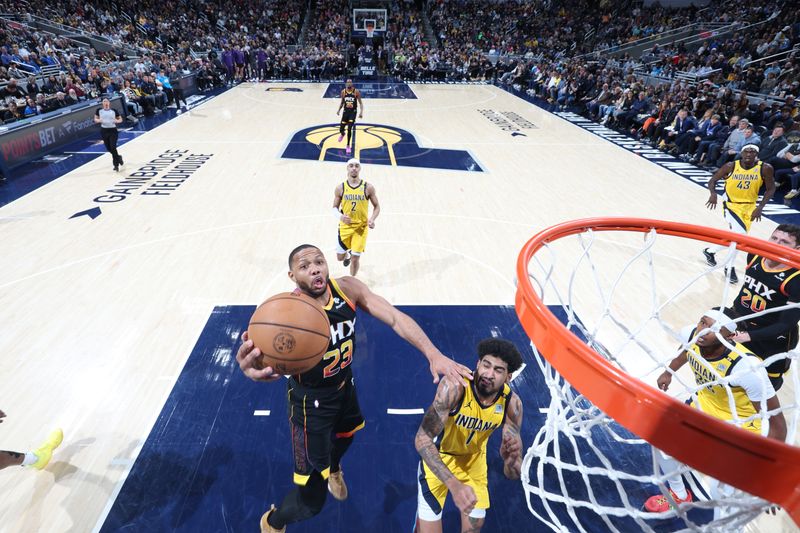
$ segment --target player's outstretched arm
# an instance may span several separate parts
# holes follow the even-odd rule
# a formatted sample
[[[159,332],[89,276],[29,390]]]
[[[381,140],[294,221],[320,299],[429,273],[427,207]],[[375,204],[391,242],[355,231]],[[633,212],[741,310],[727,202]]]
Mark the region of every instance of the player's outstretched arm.
[[[445,376],[439,384],[433,403],[428,409],[419,428],[415,438],[415,446],[420,456],[433,474],[445,484],[453,495],[454,502],[462,513],[469,514],[478,501],[473,489],[469,486],[460,482],[452,473],[443,462],[433,440],[442,432],[449,413],[456,405],[463,391],[463,385]]]
[[[274,372],[271,366],[261,369],[258,368],[257,361],[261,354],[260,349],[255,346],[251,339],[250,341],[246,330],[242,336],[242,343],[237,352],[236,359],[243,373],[249,378],[255,381],[272,382],[280,379],[281,375]]]
[[[509,479],[515,480],[520,478],[522,462],[522,442],[520,434],[520,430],[522,422],[523,407],[519,398],[516,394],[512,396],[507,408],[506,419],[503,425],[500,454],[504,461],[504,475]]]
[[[363,282],[352,276],[346,276],[339,280],[343,290],[353,299],[355,303],[376,318],[388,325],[402,338],[419,350],[429,362],[430,368],[434,383],[438,383],[441,375],[448,375],[457,381],[463,378],[472,379],[471,370],[447,357],[439,351],[416,322],[410,317],[393,306],[382,297],[372,292]]]
[[[673,374],[679,370],[682,366],[688,362],[688,355],[686,351],[681,351],[681,353],[669,363],[668,368],[657,379],[657,384],[658,388],[664,391],[667,391],[671,382]]]

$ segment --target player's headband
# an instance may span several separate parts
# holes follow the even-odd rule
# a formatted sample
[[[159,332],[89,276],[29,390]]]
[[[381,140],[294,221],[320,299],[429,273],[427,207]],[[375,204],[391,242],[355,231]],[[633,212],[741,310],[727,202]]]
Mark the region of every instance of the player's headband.
[[[753,150],[757,153],[759,152],[759,148],[758,145],[753,144],[750,144],[743,146],[741,151],[749,150]]]
[[[352,163],[352,164],[356,164],[360,165],[360,161],[356,158],[352,158],[347,161],[347,163],[348,165]]]
[[[731,332],[736,332],[736,324],[733,320],[720,310],[712,309],[704,313],[704,316],[712,319],[718,324]]]

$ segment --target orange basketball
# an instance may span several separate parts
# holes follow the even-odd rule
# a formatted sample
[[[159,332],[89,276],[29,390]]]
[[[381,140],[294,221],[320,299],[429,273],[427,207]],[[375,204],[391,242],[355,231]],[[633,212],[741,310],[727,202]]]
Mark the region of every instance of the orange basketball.
[[[263,354],[260,361],[261,367],[271,366],[278,373],[286,375],[303,373],[314,367],[322,358],[328,348],[330,340],[330,324],[326,313],[314,299],[304,294],[280,293],[270,298],[260,305],[251,317],[248,329],[248,335]]]

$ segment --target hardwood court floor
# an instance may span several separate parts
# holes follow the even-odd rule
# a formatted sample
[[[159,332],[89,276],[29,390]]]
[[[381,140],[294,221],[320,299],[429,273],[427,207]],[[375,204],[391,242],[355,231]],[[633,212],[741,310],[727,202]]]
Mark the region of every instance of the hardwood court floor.
[[[243,84],[124,145],[125,172],[113,173],[109,156],[102,156],[0,209],[0,321],[0,406],[9,416],[0,429],[0,447],[27,451],[55,425],[65,428],[65,441],[45,473],[10,468],[0,473],[0,531],[55,532],[99,530],[131,465],[148,435],[215,306],[255,305],[271,294],[288,289],[286,258],[292,247],[308,241],[325,249],[333,276],[345,275],[345,269],[334,261],[335,221],[330,214],[334,188],[345,176],[345,155],[335,138],[337,98],[323,98],[328,84],[281,84],[282,92],[261,84]],[[516,97],[492,86],[414,85],[415,99],[365,99],[364,127],[357,132],[364,178],[376,186],[383,211],[370,235],[360,278],[396,305],[513,305],[515,260],[522,244],[537,231],[560,221],[591,216],[651,217],[722,227],[722,214],[705,209],[706,190]],[[753,234],[766,238],[776,224],[768,219],[755,225]],[[693,256],[679,259],[694,264],[702,258]]]

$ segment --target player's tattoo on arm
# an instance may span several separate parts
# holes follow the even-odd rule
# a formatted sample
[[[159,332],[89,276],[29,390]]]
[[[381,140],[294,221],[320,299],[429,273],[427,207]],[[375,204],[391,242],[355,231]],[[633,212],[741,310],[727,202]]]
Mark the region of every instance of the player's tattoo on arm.
[[[441,480],[446,483],[452,479],[455,479],[453,475],[442,461],[433,439],[441,433],[444,428],[445,423],[450,411],[457,401],[460,393],[460,388],[445,378],[440,383],[433,403],[428,409],[419,428],[415,440],[415,446],[422,459],[431,471]]]
[[[522,421],[522,411],[523,409],[521,401],[516,394],[510,399],[509,408],[504,426],[504,432],[508,433],[517,438],[520,438],[520,429]]]
[[[468,529],[462,530],[462,533],[480,533],[483,523],[483,518],[475,518],[470,516],[468,519]]]

